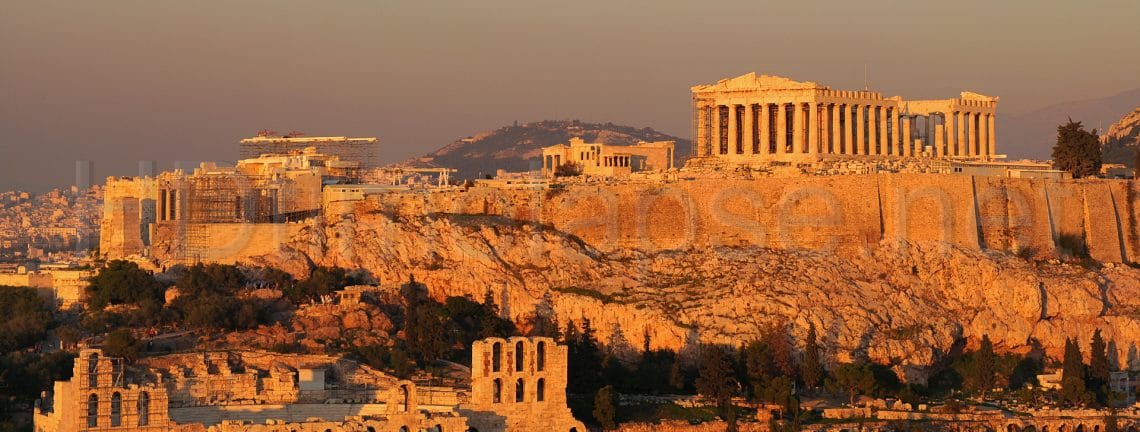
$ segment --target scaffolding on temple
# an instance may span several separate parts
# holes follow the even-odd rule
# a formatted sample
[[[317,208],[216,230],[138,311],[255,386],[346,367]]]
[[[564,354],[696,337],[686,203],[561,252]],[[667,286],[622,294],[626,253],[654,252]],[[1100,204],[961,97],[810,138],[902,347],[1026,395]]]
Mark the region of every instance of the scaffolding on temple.
[[[343,161],[359,162],[362,169],[380,168],[379,155],[379,143],[377,138],[371,137],[352,138],[343,136],[321,137],[307,137],[290,135],[276,136],[270,131],[264,131],[255,137],[242,139],[239,144],[240,159],[250,159],[269,154],[286,154],[297,151],[302,151],[306,148],[313,147],[321,154],[339,157]]]

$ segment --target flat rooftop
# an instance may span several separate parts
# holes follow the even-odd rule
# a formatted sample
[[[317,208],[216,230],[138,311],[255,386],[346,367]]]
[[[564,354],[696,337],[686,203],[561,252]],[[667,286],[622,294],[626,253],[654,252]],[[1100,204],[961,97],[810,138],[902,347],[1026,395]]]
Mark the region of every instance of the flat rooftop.
[[[242,139],[240,143],[312,143],[317,144],[324,143],[357,142],[371,143],[377,141],[377,137],[361,137],[353,138],[341,136],[329,136],[325,137],[257,137]]]

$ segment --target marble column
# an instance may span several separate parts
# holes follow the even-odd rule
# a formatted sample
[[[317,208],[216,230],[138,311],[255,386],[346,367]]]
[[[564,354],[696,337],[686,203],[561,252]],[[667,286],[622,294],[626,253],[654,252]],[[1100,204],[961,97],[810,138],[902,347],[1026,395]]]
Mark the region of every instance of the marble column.
[[[898,122],[896,118],[896,113],[897,109],[889,107],[885,108],[884,136],[888,147],[888,153],[894,156],[903,156],[899,138],[899,133]]]
[[[984,152],[985,145],[983,140],[984,136],[982,131],[984,127],[981,113],[973,113],[970,119],[970,125],[972,129],[972,132],[973,156],[981,156]]]
[[[996,114],[987,114],[987,123],[988,127],[987,140],[988,153],[989,157],[993,158],[996,154],[996,140],[995,117]]]
[[[807,153],[813,155],[819,152],[820,130],[820,124],[819,119],[820,109],[818,104],[814,102],[808,103],[808,146]]]
[[[888,139],[887,126],[888,107],[884,106],[877,107],[878,121],[878,133],[879,153],[885,155],[893,155],[892,147]]]
[[[988,115],[983,113],[979,113],[978,118],[979,135],[978,148],[978,155],[983,158],[988,157],[988,139],[989,131],[987,119]]]
[[[743,133],[744,143],[744,153],[748,155],[752,155],[756,154],[754,144],[755,140],[754,125],[754,118],[753,105],[750,103],[744,105]]]
[[[788,114],[786,106],[782,103],[776,104],[777,114],[775,119],[776,121],[776,141],[775,145],[777,154],[787,154],[787,116]]]
[[[728,107],[728,154],[737,154],[739,146],[741,145],[739,138],[739,130],[738,111],[739,105],[731,104]]]
[[[769,124],[770,109],[767,103],[761,103],[760,105],[758,121],[759,125],[758,129],[760,146],[760,154],[766,155],[770,154],[770,122]]]
[[[946,142],[948,137],[945,132],[948,128],[946,127],[949,123],[934,126],[934,156],[939,158],[946,156]]]
[[[840,111],[839,104],[830,104],[828,107],[828,118],[831,122],[831,130],[828,131],[828,153],[833,154],[840,154],[839,149],[839,139],[841,131],[839,127],[839,116],[842,115],[842,111]]]
[[[720,144],[722,140],[720,106],[715,104],[712,108],[712,143],[710,149],[711,154],[720,154]]]
[[[965,112],[963,115],[964,119],[963,124],[965,147],[964,156],[973,156],[977,141],[975,137],[976,129],[976,125],[974,122],[974,114],[970,112]]]
[[[858,117],[857,113],[858,105],[848,104],[847,107],[847,136],[846,134],[848,149],[848,154],[853,155],[859,154],[859,150],[856,137],[857,133],[856,121]]]
[[[708,106],[697,106],[696,133],[696,137],[698,145],[697,156],[707,156],[709,153],[709,134],[708,128],[709,114]]]
[[[965,127],[964,123],[965,113],[961,112],[955,112],[955,131],[956,129],[955,137],[956,151],[953,155],[960,156],[964,155],[965,135]]]
[[[901,137],[902,149],[904,153],[903,156],[913,156],[913,155],[921,152],[921,149],[917,149],[913,148],[914,143],[911,134],[914,118],[910,116],[904,116],[900,118],[902,126],[900,135]]]
[[[866,125],[865,122],[866,112],[863,105],[854,105],[855,127],[856,138],[854,142],[856,143],[855,150],[855,154],[867,155],[867,145],[865,134]]]
[[[945,114],[944,126],[945,142],[945,149],[943,154],[946,156],[951,156],[955,155],[956,135],[955,136],[956,127],[955,125],[957,117],[957,112],[949,112]]]
[[[804,128],[805,122],[804,103],[797,102],[793,104],[793,132],[792,136],[793,142],[793,153],[798,154],[804,153],[806,149],[805,140],[805,132]]]

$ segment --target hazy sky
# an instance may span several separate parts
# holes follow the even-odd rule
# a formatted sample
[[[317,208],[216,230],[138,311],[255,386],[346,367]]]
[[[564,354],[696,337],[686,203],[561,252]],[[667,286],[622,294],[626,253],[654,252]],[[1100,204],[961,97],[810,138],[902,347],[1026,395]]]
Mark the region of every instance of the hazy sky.
[[[263,128],[321,135],[380,136],[386,162],[422,154],[462,136],[518,121],[574,118],[650,127],[680,136],[689,136],[689,86],[753,71],[815,81],[841,89],[862,89],[866,65],[872,89],[913,98],[946,98],[966,89],[1001,96],[1001,112],[1016,113],[1063,101],[1097,98],[1140,86],[1140,1],[751,1],[362,1],[358,2],[308,1],[0,1],[0,189],[40,189],[73,183],[75,160],[95,160],[95,178],[135,174],[138,159],[157,160],[161,169],[180,161],[236,159],[236,141]]]

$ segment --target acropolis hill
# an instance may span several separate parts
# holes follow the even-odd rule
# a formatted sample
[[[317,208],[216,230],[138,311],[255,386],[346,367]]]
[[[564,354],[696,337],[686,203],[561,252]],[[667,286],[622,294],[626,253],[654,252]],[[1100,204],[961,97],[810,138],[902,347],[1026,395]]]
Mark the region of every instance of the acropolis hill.
[[[619,175],[558,177],[558,162],[542,161],[543,173],[509,175],[462,185],[321,183],[316,177],[353,177],[350,162],[310,164],[324,157],[307,152],[274,166],[272,155],[241,162],[236,170],[204,165],[198,172],[165,173],[156,178],[108,179],[102,239],[108,258],[142,255],[157,268],[196,262],[267,264],[305,275],[313,264],[364,270],[381,285],[397,284],[414,275],[440,297],[465,294],[478,298],[491,289],[510,316],[518,320],[548,301],[561,321],[591,319],[603,342],[631,353],[648,334],[653,346],[687,351],[702,342],[735,344],[777,321],[788,321],[799,341],[812,323],[833,346],[827,357],[836,361],[862,357],[897,368],[907,380],[924,381],[927,369],[963,340],[972,345],[987,334],[1001,350],[1024,352],[1037,342],[1057,358],[1067,337],[1082,337],[1102,328],[1121,367],[1140,368],[1140,269],[1140,224],[1137,220],[1137,185],[1132,180],[1072,179],[1042,164],[1003,163],[993,113],[998,99],[964,91],[962,98],[917,102],[750,75],[719,83],[731,91],[741,78],[756,80],[740,98],[718,108],[720,123],[707,105],[696,105],[694,154],[685,168],[638,172],[639,156],[616,147],[577,142],[576,163],[599,163],[612,153],[628,168]],[[831,99],[799,100],[802,90]],[[697,86],[693,96],[700,103],[709,87]],[[227,176],[243,179],[216,189]],[[329,173],[331,166],[347,167],[348,173]],[[859,108],[841,115],[836,110],[848,105]]]

